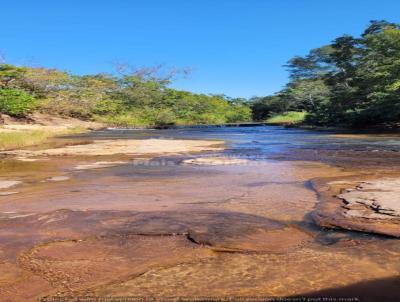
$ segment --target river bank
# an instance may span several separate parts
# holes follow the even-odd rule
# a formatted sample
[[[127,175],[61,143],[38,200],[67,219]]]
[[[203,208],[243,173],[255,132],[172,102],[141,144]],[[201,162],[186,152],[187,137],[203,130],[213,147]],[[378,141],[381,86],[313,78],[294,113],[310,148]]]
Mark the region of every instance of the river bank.
[[[51,138],[62,135],[70,135],[103,128],[106,126],[103,124],[74,118],[48,115],[46,114],[34,113],[25,118],[14,118],[4,114],[1,114],[0,119],[0,150],[8,150],[21,148],[43,144],[50,140]]]

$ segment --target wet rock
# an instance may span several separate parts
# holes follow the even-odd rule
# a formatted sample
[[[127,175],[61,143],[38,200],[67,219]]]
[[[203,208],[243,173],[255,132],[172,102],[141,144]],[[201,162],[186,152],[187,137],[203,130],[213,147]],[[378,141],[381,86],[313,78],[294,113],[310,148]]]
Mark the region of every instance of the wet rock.
[[[128,163],[127,161],[114,161],[110,162],[106,161],[100,161],[98,162],[91,163],[85,164],[81,164],[74,167],[75,170],[87,170],[103,168],[111,167],[121,165]]]
[[[195,211],[187,212],[183,211],[179,212],[168,211],[164,212],[101,211],[83,211],[59,210],[50,213],[30,215],[19,219],[0,219],[0,228],[16,234],[25,233],[33,238],[38,234],[50,234],[56,238],[82,238],[95,235],[108,236],[124,236],[135,235],[158,236],[184,235],[197,244],[208,246],[215,250],[283,252],[301,246],[312,239],[309,234],[295,227],[277,221],[254,215],[233,212]]]
[[[0,180],[0,189],[5,189],[10,188],[22,183],[21,181],[11,180]]]
[[[4,192],[0,192],[0,196],[7,196],[15,194],[17,194],[20,192],[16,191],[2,191]]]
[[[19,161],[28,162],[34,162],[38,161],[49,160],[46,158],[37,158],[21,157],[16,157],[15,159]]]
[[[236,158],[228,157],[203,157],[201,158],[187,159],[182,161],[183,164],[200,165],[209,165],[213,166],[216,165],[241,165],[248,164],[250,160]]]
[[[94,288],[98,288],[140,275],[152,269],[173,266],[193,261],[197,261],[215,256],[211,251],[189,242],[182,236],[168,237],[150,237],[133,235],[124,238],[112,237],[108,238],[100,237],[81,240],[71,240],[57,241],[35,247],[19,257],[19,263],[25,270],[33,272],[48,281],[57,292],[62,295],[73,295],[78,291],[80,296],[89,293]]]
[[[57,292],[67,295],[79,292],[80,295],[113,283],[119,283],[157,268],[175,266],[179,264],[197,262],[202,259],[218,257],[217,252],[258,252],[283,253],[296,250],[311,240],[311,236],[301,230],[286,224],[259,216],[233,212],[220,212],[200,210],[192,211],[143,212],[123,211],[86,211],[58,210],[49,213],[9,212],[0,214],[0,255],[14,266],[15,255],[18,254],[18,269],[46,280],[46,284],[51,284],[51,289],[39,289],[40,294],[53,295]],[[3,293],[8,286],[12,285],[16,291],[36,292],[29,284],[19,282],[18,276],[8,276],[0,286],[0,293]]]
[[[381,280],[386,277],[397,276],[396,265],[398,261],[399,254],[388,255],[384,261],[392,266],[378,264],[375,258],[360,256],[362,249],[352,248],[356,253],[351,253],[348,247],[333,250],[320,247],[316,249],[306,248],[283,254],[241,254],[235,253],[225,254],[221,257],[210,258],[196,263],[189,263],[156,271],[152,270],[142,275],[111,286],[105,286],[97,289],[96,295],[102,297],[118,297],[135,296],[150,297],[161,300],[166,297],[197,297],[192,300],[216,301],[228,296],[230,301],[263,301],[274,300],[264,297],[279,297],[274,301],[338,301],[343,297],[356,297],[348,300],[361,301],[399,301],[398,283],[391,282],[391,293],[385,292],[382,286],[374,286],[374,282],[369,283],[368,289],[364,289],[356,292],[345,291],[337,292],[336,295],[318,294],[308,299],[302,297],[321,289],[339,289],[345,285],[352,285],[358,282],[368,280]],[[377,245],[368,249],[382,250],[382,246]],[[366,277],[374,273],[374,279]],[[284,298],[291,294],[292,298]],[[384,298],[390,295],[391,299]],[[198,297],[209,297],[202,299]]]
[[[71,178],[67,176],[54,176],[48,179],[48,180],[53,182],[64,181],[68,180]]]

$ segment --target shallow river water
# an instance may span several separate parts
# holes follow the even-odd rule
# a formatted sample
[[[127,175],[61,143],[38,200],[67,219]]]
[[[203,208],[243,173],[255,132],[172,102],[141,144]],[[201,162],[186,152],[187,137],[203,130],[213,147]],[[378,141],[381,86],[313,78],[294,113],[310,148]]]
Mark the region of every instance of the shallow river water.
[[[78,296],[123,297],[213,297],[344,297],[366,301],[400,301],[400,239],[336,229],[326,229],[316,225],[310,215],[320,200],[314,183],[325,183],[332,179],[398,177],[400,165],[400,137],[396,135],[382,135],[323,132],[267,126],[253,127],[227,127],[185,128],[162,130],[104,130],[55,140],[54,144],[72,144],[104,139],[144,139],[148,138],[224,140],[226,149],[222,151],[157,156],[153,158],[122,155],[106,156],[67,156],[49,157],[45,160],[28,162],[6,157],[1,161],[0,179],[21,181],[20,185],[8,190],[16,193],[0,197],[0,301],[34,301],[39,298]],[[248,161],[235,165],[184,165],[183,160],[199,157],[242,158]],[[116,166],[84,170],[73,169],[78,165],[110,160],[125,162]]]

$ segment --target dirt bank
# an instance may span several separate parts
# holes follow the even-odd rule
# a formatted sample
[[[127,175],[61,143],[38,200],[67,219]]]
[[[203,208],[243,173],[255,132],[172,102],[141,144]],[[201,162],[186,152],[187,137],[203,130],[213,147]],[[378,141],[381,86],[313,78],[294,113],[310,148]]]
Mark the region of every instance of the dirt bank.
[[[33,113],[25,118],[14,118],[7,115],[1,114],[0,117],[0,132],[24,131],[43,130],[54,131],[80,127],[90,129],[97,129],[105,127],[105,125],[97,122],[87,121],[75,118],[50,115],[46,114],[37,113]]]
[[[101,124],[88,121],[83,121],[78,119],[52,116],[36,113],[24,119],[17,119],[4,115],[0,115],[0,150],[11,150],[40,145],[47,143],[53,138],[59,136],[69,134],[73,134],[85,132],[89,130],[103,128]]]

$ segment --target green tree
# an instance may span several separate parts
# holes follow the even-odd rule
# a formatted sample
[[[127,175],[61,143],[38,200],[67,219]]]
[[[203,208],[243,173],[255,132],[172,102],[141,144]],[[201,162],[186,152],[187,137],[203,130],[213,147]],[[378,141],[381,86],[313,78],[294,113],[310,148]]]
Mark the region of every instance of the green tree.
[[[291,81],[281,93],[283,102],[292,109],[305,109],[309,111],[308,122],[320,124],[341,124],[363,126],[372,124],[393,123],[400,123],[400,98],[399,92],[400,82],[400,26],[381,19],[380,21],[372,21],[359,38],[346,35],[336,38],[331,44],[313,50],[305,57],[296,57],[289,61],[287,66],[291,75]]]
[[[331,96],[330,88],[326,84],[324,80],[320,79],[302,79],[290,83],[287,87],[282,93],[288,104],[288,109],[293,110],[301,110],[313,112],[313,111],[317,110],[322,102],[326,102]]]
[[[8,114],[12,116],[20,117],[24,116],[28,113],[34,108],[35,104],[35,100],[33,96],[22,90],[18,89],[7,88],[5,89],[0,89],[0,112],[3,113]]]

